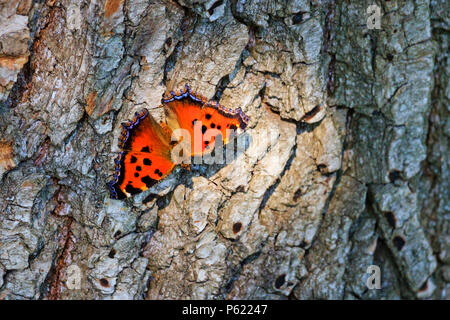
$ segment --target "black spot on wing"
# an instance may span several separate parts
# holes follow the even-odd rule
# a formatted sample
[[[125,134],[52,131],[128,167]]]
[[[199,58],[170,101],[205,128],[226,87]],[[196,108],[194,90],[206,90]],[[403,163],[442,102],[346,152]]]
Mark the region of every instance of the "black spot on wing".
[[[144,146],[141,150],[141,152],[148,152],[149,154],[150,150],[148,146],[145,147]]]
[[[152,163],[150,159],[146,158],[144,158],[143,163],[144,165],[151,166]]]
[[[156,174],[161,177],[162,177],[163,174],[162,173],[159,169],[157,169],[153,172]]]
[[[141,179],[142,182],[145,183],[148,188],[149,188],[157,182],[157,180],[150,178],[148,175],[142,178]]]
[[[129,184],[125,187],[125,191],[130,194],[133,195],[134,195],[141,192],[143,190],[136,188],[135,188],[130,184]]]
[[[131,156],[130,161],[130,163],[136,163],[137,162],[137,158],[135,156]]]

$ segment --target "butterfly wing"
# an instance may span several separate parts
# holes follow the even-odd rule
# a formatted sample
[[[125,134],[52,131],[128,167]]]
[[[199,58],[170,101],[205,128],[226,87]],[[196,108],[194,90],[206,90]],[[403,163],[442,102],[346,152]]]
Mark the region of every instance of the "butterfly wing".
[[[215,102],[209,101],[204,97],[192,92],[187,85],[184,90],[178,93],[171,93],[171,95],[162,99],[162,103],[166,106],[166,111],[167,123],[172,130],[180,128],[188,131],[191,139],[191,155],[196,156],[212,151],[216,136],[221,135],[225,145],[233,134],[245,129],[248,123],[248,117],[244,114],[240,108],[234,110],[225,107]]]
[[[166,133],[147,111],[148,110],[144,109],[136,115],[132,121],[123,124],[122,136],[119,139],[119,145],[123,150],[115,161],[116,165],[116,171],[114,175],[114,179],[108,183],[112,199],[122,199],[136,194],[146,190],[168,175],[176,165],[171,160],[170,133]]]
[[[165,132],[149,113],[146,108],[135,114],[133,120],[121,124],[123,127],[122,133],[119,139],[119,147],[123,149],[132,151],[157,154],[163,156],[170,154],[170,132]]]

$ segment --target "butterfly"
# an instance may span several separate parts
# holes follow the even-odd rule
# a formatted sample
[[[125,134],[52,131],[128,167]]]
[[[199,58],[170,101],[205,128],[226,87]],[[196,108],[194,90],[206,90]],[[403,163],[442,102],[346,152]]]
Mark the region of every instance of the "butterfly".
[[[216,140],[220,135],[224,145],[238,133],[246,129],[249,119],[241,109],[229,109],[194,92],[186,85],[184,89],[175,92],[171,91],[169,95],[163,97],[161,101],[165,112],[165,122],[158,123],[146,109],[136,112],[132,120],[122,123],[122,130],[119,140],[119,147],[121,151],[115,161],[116,166],[112,181],[108,182],[111,199],[123,199],[135,195],[148,189],[169,175],[178,164],[184,165],[180,160],[209,153],[214,149]]]

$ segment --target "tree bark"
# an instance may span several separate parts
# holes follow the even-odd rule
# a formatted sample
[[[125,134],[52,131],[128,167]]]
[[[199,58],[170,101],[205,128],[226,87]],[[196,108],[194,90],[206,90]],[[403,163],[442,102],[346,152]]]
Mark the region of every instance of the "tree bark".
[[[445,0],[361,1],[303,0],[273,1],[141,0],[63,1],[1,0],[0,11],[0,299],[450,299],[450,260],[448,142],[449,132],[448,111],[450,90],[448,82],[448,5]],[[195,165],[191,171],[179,169],[152,189],[126,201],[110,200],[106,182],[112,178],[121,123],[146,107],[156,119],[164,119],[160,102],[164,92],[180,89],[187,83],[198,92],[231,108],[241,107],[251,119],[245,135],[249,145],[227,165]],[[369,289],[370,266],[380,267],[381,289]],[[376,4],[380,10],[381,28],[371,28],[369,6]]]

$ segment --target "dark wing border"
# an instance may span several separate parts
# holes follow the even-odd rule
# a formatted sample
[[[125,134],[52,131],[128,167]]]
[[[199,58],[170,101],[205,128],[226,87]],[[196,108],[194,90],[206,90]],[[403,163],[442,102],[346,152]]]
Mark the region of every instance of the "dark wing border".
[[[123,163],[127,152],[125,151],[127,142],[129,139],[132,129],[136,127],[144,118],[148,116],[148,110],[144,108],[138,112],[136,112],[133,119],[122,123],[122,130],[118,140],[119,140],[118,147],[123,150],[114,161],[116,166],[115,167],[115,171],[113,175],[113,180],[109,181],[107,184],[110,191],[110,197],[113,199],[123,199],[127,196],[120,190],[119,185],[123,182],[124,174],[124,165]]]

